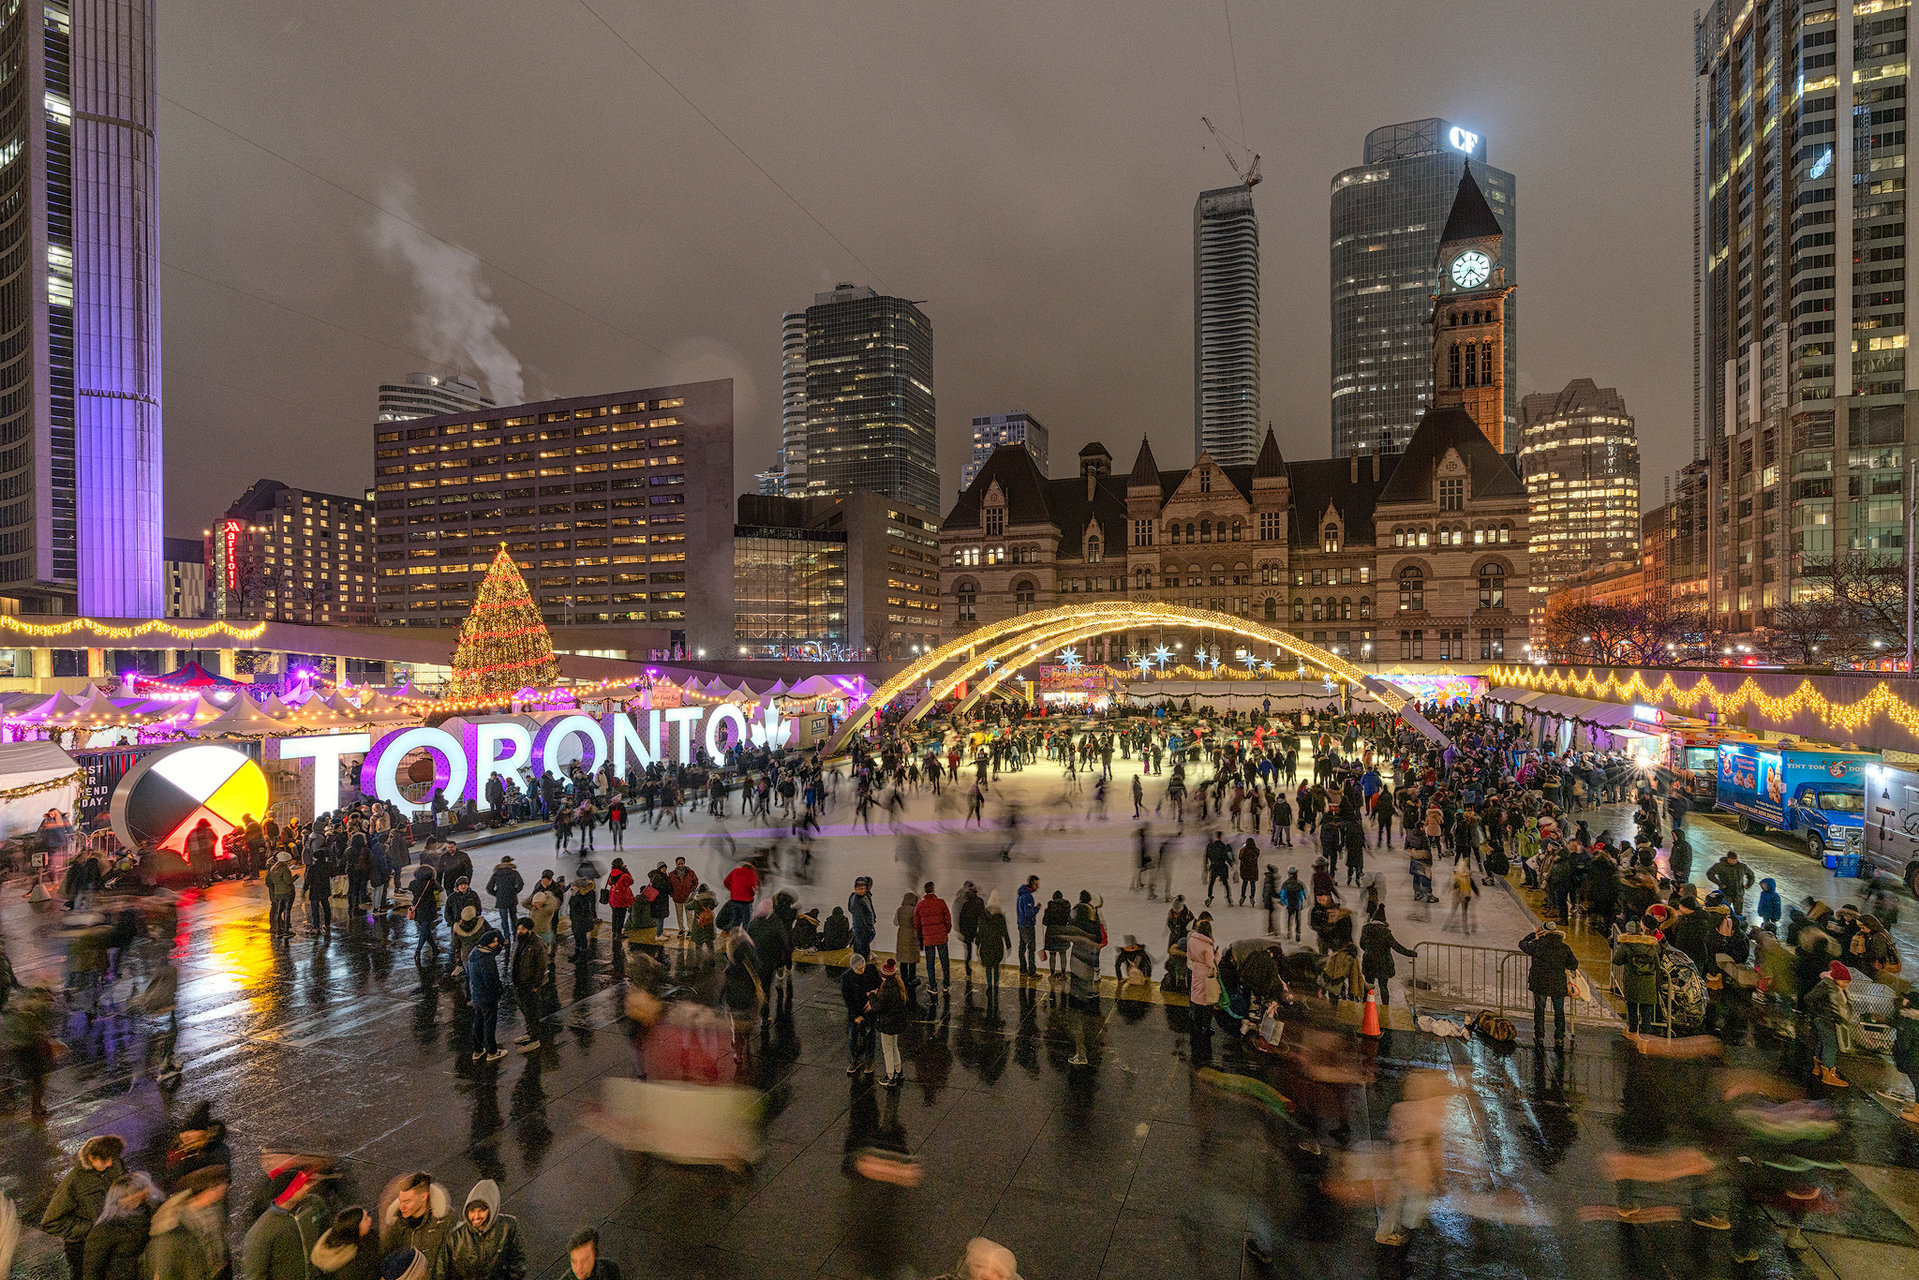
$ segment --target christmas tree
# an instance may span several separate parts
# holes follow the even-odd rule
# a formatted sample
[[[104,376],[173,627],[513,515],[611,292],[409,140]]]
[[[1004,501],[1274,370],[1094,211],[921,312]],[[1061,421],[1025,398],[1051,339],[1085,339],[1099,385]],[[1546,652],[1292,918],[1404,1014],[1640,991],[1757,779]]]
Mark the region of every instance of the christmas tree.
[[[527,687],[546,689],[557,680],[557,664],[550,636],[517,565],[502,545],[480,587],[475,604],[462,627],[452,659],[452,678],[444,704],[450,710],[509,704],[517,690]]]

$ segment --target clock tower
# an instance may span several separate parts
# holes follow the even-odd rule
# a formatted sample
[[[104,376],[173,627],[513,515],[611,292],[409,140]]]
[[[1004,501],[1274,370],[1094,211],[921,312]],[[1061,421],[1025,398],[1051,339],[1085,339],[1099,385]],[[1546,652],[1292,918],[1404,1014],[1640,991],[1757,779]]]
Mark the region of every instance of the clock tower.
[[[1440,239],[1437,260],[1438,290],[1433,296],[1434,366],[1433,370],[1434,404],[1463,406],[1496,449],[1505,453],[1505,314],[1512,287],[1506,284],[1504,269],[1498,265],[1503,232],[1467,165],[1462,175],[1456,197]]]

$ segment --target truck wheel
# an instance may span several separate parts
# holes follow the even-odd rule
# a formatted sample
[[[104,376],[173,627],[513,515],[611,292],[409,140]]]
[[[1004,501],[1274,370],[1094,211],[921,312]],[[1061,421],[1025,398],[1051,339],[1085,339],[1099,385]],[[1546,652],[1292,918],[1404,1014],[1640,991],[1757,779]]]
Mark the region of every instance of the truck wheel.
[[[1757,822],[1751,818],[1742,816],[1740,820],[1740,828],[1746,835],[1758,836],[1762,830]]]
[[[1812,858],[1819,861],[1823,861],[1825,850],[1825,842],[1817,832],[1807,835],[1807,845]]]

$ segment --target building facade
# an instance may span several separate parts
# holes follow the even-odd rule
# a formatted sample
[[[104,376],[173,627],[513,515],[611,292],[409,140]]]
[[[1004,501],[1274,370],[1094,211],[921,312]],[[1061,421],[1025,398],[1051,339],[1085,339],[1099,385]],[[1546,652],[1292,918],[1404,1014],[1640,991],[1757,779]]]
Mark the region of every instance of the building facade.
[[[781,373],[781,445],[776,469],[781,473],[781,493],[788,496],[804,496],[806,490],[807,404],[807,341],[806,312],[786,312],[782,318]]]
[[[969,461],[962,473],[961,490],[969,486],[993,451],[1003,445],[1017,444],[1026,447],[1043,475],[1049,471],[1049,434],[1046,428],[1024,410],[1003,414],[977,416],[972,419],[971,452]]]
[[[735,531],[736,642],[743,655],[777,657],[808,653],[838,658],[896,660],[909,658],[940,644],[940,576],[937,516],[867,491],[836,498],[770,499],[749,495],[740,497]]]
[[[850,653],[847,602],[847,530],[824,527],[825,511],[834,501],[761,494],[740,496],[733,534],[735,587],[735,640],[739,656],[765,658],[845,657]]]
[[[1719,503],[1709,527],[1709,601],[1717,625],[1738,634],[1763,626],[1770,611],[1812,594],[1811,572],[1845,556],[1901,561],[1914,386],[1908,366],[1907,261],[1914,236],[1905,185],[1909,7],[1828,0],[1709,0],[1695,23],[1696,456],[1708,459]]]
[[[492,408],[494,403],[482,394],[477,383],[463,375],[444,376],[421,372],[408,374],[403,383],[381,384],[378,390],[377,422],[403,421],[423,417],[472,412]]]
[[[862,489],[925,509],[937,509],[940,501],[933,380],[933,333],[929,318],[911,301],[879,294],[869,287],[844,284],[817,296],[805,314],[805,496],[843,496]]]
[[[163,543],[165,569],[168,587],[167,617],[200,618],[208,616],[207,580],[204,541],[169,537]]]
[[[1049,481],[1023,449],[998,449],[940,526],[940,547],[949,640],[1006,617],[1086,600],[1151,600],[1209,609],[1275,625],[1355,662],[1494,660],[1522,657],[1527,647],[1528,500],[1520,475],[1483,428],[1500,428],[1501,330],[1510,288],[1495,268],[1500,232],[1470,175],[1464,175],[1437,247],[1434,266],[1454,284],[1433,297],[1432,362],[1444,372],[1459,351],[1461,378],[1443,377],[1403,452],[1288,464],[1269,429],[1250,465],[1224,464],[1203,450],[1188,470],[1162,471],[1144,440],[1125,479],[1113,477],[1109,453],[1097,443],[1080,451],[1078,477]],[[1131,661],[1162,646],[1239,661],[1245,642],[1222,636],[1155,633],[1101,638],[1092,650],[1098,661]],[[1463,344],[1492,351],[1493,386],[1464,378]],[[1458,310],[1482,313],[1454,321]]]
[[[206,533],[202,561],[213,617],[352,626],[373,626],[375,610],[374,509],[361,499],[293,488],[264,478],[250,487]]]
[[[1193,210],[1195,455],[1208,454],[1226,465],[1251,465],[1260,446],[1263,423],[1261,405],[1261,292],[1258,224],[1250,187],[1239,185],[1200,193]]]
[[[1129,473],[1115,477],[1104,446],[1087,445],[1074,478],[1047,479],[1022,449],[999,449],[949,513],[940,530],[945,640],[1011,616],[1084,601],[1148,600],[1209,609],[1272,624],[1358,663],[1520,657],[1526,644],[1526,498],[1517,474],[1462,410],[1452,407],[1430,410],[1405,453],[1287,463],[1269,430],[1253,466],[1222,466],[1205,454],[1188,470],[1162,470],[1144,440]],[[1232,663],[1245,642],[1230,637],[1157,629],[1093,641],[1089,658],[1122,664],[1165,645],[1185,657],[1202,647]]]
[[[1521,399],[1519,459],[1530,502],[1531,612],[1535,622],[1543,615],[1546,594],[1576,574],[1603,565],[1639,562],[1641,554],[1640,459],[1634,422],[1616,388],[1600,388],[1590,379],[1575,379],[1558,393],[1537,393]]]
[[[374,434],[379,621],[389,625],[457,627],[466,616],[501,540],[519,564],[549,626],[608,629],[608,646],[633,651],[727,649],[733,636],[733,436],[731,380],[718,380],[532,403],[381,425]]]
[[[1486,139],[1439,118],[1376,128],[1366,136],[1362,165],[1337,174],[1331,192],[1332,451],[1336,457],[1358,452],[1401,453],[1433,394],[1430,298],[1441,283],[1434,272],[1440,237],[1468,161],[1475,161],[1478,181],[1503,233],[1496,265],[1510,286],[1517,283],[1516,180],[1512,174],[1486,164]],[[1510,299],[1505,306],[1502,387],[1516,386],[1518,329]],[[1509,395],[1502,412],[1507,426],[1516,426],[1516,408]]]
[[[0,82],[0,402],[0,594],[23,610],[150,618],[162,616],[167,603],[162,540],[161,372],[157,240],[155,5],[143,0],[21,0],[0,14],[0,57],[9,72]]]

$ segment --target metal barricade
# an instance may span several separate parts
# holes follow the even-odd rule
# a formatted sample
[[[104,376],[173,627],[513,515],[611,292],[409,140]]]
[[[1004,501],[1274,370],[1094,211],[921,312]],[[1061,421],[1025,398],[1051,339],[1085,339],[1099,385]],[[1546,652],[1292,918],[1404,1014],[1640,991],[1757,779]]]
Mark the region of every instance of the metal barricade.
[[[1423,941],[1416,944],[1408,985],[1410,1010],[1416,1015],[1422,1007],[1439,1006],[1454,1010],[1487,1010],[1506,1016],[1532,1017],[1532,996],[1528,986],[1531,958],[1518,950]],[[1618,1015],[1604,999],[1603,987],[1595,987],[1589,1000],[1569,994],[1566,1001],[1568,1033],[1572,1037],[1580,1024],[1618,1022]]]
[[[1485,1008],[1504,1013],[1506,1007],[1502,981],[1502,965],[1506,957],[1519,953],[1500,948],[1422,941],[1416,944],[1408,982],[1409,1002],[1415,1014],[1423,1003],[1455,1008]]]

